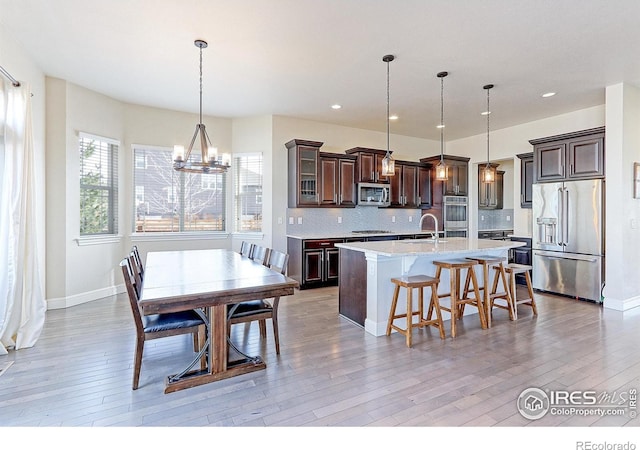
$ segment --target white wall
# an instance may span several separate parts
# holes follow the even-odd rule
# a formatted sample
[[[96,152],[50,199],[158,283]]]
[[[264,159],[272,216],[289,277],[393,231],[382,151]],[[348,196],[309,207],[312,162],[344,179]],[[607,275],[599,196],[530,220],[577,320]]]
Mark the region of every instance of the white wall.
[[[626,310],[640,305],[640,278],[638,274],[637,256],[640,252],[640,199],[633,199],[633,162],[640,162],[640,89],[629,85],[618,84],[607,88],[606,95],[606,135],[605,150],[606,184],[606,203],[605,207],[606,221],[606,267],[605,306],[618,310]]]

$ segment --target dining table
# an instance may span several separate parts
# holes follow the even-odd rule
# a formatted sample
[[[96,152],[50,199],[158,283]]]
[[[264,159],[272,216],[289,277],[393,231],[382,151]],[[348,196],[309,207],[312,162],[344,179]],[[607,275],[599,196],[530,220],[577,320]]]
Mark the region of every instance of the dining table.
[[[233,251],[224,249],[206,249],[200,250],[155,251],[147,253],[143,283],[139,303],[144,315],[149,315],[191,310],[197,311],[206,322],[206,339],[204,345],[189,366],[179,373],[167,376],[164,393],[168,393],[264,369],[267,363],[259,356],[248,356],[236,348],[228,338],[227,326],[227,305],[252,300],[291,296],[299,285],[297,281]],[[206,368],[198,363],[204,355],[206,362]]]

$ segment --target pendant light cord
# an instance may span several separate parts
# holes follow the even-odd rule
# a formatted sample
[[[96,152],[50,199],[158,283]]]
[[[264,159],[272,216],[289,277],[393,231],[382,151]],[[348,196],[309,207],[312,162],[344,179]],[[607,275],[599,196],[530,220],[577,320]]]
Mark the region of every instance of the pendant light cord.
[[[444,125],[443,121],[444,109],[444,98],[443,94],[444,90],[444,77],[441,77],[441,111],[440,132],[440,138],[441,156],[440,160],[442,164],[443,162],[443,141]]]
[[[490,95],[490,88],[487,88],[487,141],[487,166],[488,168],[490,163],[489,148],[490,148],[489,143],[490,120],[490,99],[489,101]]]
[[[203,59],[202,54],[202,46],[200,46],[200,57],[199,66],[200,70],[199,75],[199,123],[202,124],[202,97],[203,83],[202,79],[203,79],[202,63]]]
[[[390,99],[389,66],[389,62],[391,61],[387,61],[387,107],[386,111],[387,123],[387,156],[389,155],[390,147]]]

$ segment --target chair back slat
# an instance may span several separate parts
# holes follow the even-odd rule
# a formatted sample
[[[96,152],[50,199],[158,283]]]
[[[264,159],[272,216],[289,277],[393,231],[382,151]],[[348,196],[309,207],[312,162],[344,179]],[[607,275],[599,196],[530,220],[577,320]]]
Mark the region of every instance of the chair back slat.
[[[143,326],[141,313],[138,302],[139,298],[139,290],[136,284],[134,273],[131,265],[130,258],[125,258],[120,263],[127,292],[136,327],[139,331],[143,331]]]
[[[254,247],[254,244],[251,244],[245,241],[242,241],[239,253],[243,256],[251,258]]]
[[[266,265],[268,261],[270,249],[266,247],[255,245],[252,254],[250,258],[251,259],[264,265]]]
[[[286,274],[289,256],[288,254],[272,249],[270,250],[269,259],[267,265],[271,269],[279,272],[284,275]]]
[[[140,254],[137,246],[133,245],[131,249],[131,253],[133,253],[138,267],[138,270],[141,276],[141,278],[143,278],[144,272],[144,268]]]

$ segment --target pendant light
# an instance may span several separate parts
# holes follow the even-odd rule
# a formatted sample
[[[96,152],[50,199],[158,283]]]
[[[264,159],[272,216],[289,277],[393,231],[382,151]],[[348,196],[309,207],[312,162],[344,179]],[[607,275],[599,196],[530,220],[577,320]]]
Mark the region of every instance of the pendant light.
[[[494,183],[496,176],[496,170],[490,163],[490,145],[489,141],[490,125],[490,90],[495,86],[492,84],[488,84],[482,87],[487,91],[487,108],[485,113],[487,118],[487,160],[483,175],[483,182],[488,183]]]
[[[195,40],[194,45],[200,49],[200,74],[199,97],[200,101],[199,106],[199,122],[196,126],[195,132],[186,153],[183,145],[175,145],[174,148],[173,158],[174,162],[173,166],[175,170],[184,172],[208,174],[209,173],[225,173],[230,166],[230,162],[231,158],[229,154],[218,155],[217,150],[211,143],[204,124],[202,122],[202,50],[208,46],[207,42],[203,40]],[[200,135],[200,143],[201,157],[200,161],[194,161],[189,159],[198,135]]]
[[[437,76],[441,81],[441,111],[440,124],[438,127],[440,130],[440,160],[439,164],[435,168],[436,173],[435,180],[438,181],[446,181],[448,178],[448,168],[445,164],[443,159],[444,139],[444,103],[444,84],[443,80],[448,74],[448,72],[444,71],[438,73]]]
[[[381,59],[387,63],[387,107],[386,111],[387,125],[387,149],[386,154],[382,161],[382,176],[395,176],[395,162],[391,156],[390,147],[390,120],[389,97],[390,99],[389,90],[389,63],[396,58],[392,55],[386,55]]]

